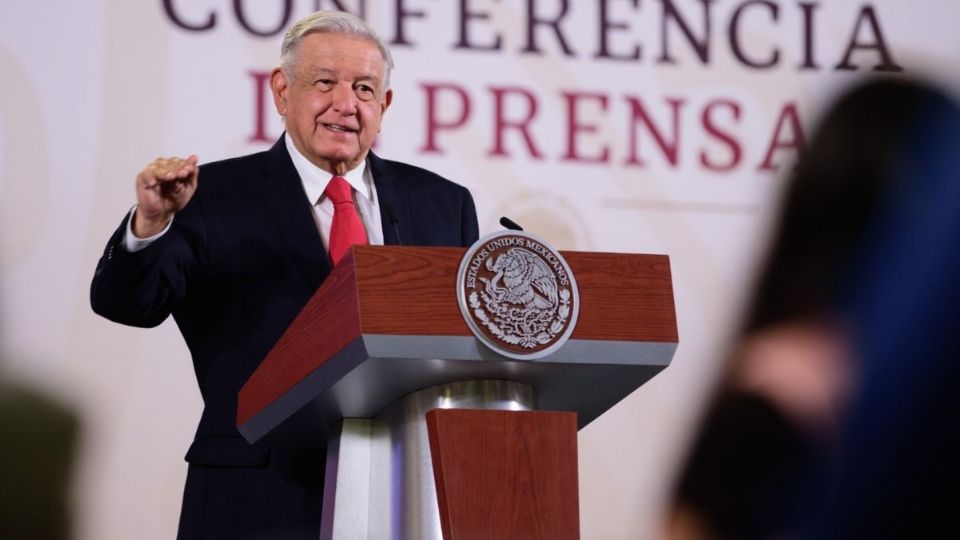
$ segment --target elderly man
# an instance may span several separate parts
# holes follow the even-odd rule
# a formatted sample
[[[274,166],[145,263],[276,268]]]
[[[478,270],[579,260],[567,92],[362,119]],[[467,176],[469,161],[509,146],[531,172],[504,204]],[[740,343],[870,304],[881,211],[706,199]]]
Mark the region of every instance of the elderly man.
[[[195,439],[185,457],[189,464],[178,538],[316,538],[319,530],[325,449],[293,448],[246,444],[235,428],[237,392],[330,271],[355,243],[466,246],[477,240],[478,229],[473,200],[466,189],[423,169],[382,159],[369,151],[393,96],[388,83],[393,60],[384,44],[361,20],[342,12],[317,12],[294,24],[283,40],[280,65],[270,75],[273,98],[287,131],[269,151],[199,166],[196,157],[155,159],[136,178],[137,204],[109,241],[93,279],[91,294],[94,311],[114,321],[142,327],[156,326],[172,313],[191,352],[204,406]]]

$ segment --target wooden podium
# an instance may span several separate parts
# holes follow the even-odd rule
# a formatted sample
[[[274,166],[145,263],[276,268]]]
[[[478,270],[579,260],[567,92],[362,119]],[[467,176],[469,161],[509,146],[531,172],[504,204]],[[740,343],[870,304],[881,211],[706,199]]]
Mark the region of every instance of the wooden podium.
[[[662,255],[562,252],[578,283],[580,300],[579,320],[566,345],[538,360],[512,360],[490,350],[474,337],[461,315],[456,295],[457,271],[466,249],[380,246],[355,247],[322,285],[239,393],[238,430],[250,443],[265,438],[278,444],[328,444],[322,538],[421,539],[579,539],[576,432],[669,365],[678,341],[669,258]]]

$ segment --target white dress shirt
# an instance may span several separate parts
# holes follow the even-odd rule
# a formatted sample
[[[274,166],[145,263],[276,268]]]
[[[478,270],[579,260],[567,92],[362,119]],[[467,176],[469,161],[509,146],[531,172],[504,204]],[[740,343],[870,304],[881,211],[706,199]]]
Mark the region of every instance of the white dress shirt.
[[[285,144],[302,182],[307,199],[313,204],[314,213],[324,245],[329,249],[329,239],[334,209],[334,203],[324,195],[324,191],[333,174],[318,167],[312,163],[296,149],[289,134],[285,134]],[[380,245],[384,243],[379,203],[375,186],[367,161],[363,160],[359,166],[341,175],[351,184],[355,206],[366,231],[369,245]]]
[[[285,134],[284,141],[301,181],[306,198],[312,204],[315,218],[324,246],[328,246],[334,208],[333,202],[323,194],[326,186],[333,174],[322,169],[313,164],[296,149],[289,134]],[[380,210],[375,184],[366,159],[359,166],[342,175],[351,185],[356,208],[366,231],[369,245],[382,245],[384,241]],[[133,252],[143,249],[168,231],[172,221],[158,234],[148,238],[139,238],[134,235],[132,229],[132,221],[136,206],[130,212],[124,243],[127,250]]]

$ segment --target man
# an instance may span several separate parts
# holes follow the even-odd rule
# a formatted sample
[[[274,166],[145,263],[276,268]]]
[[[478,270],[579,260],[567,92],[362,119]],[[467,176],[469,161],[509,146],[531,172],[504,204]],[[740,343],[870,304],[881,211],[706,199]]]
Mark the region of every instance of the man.
[[[355,243],[466,246],[477,240],[478,229],[473,201],[467,190],[423,169],[381,159],[369,151],[393,96],[388,84],[392,60],[386,47],[361,20],[341,12],[317,12],[297,22],[284,37],[280,66],[271,73],[272,98],[287,127],[284,136],[268,151],[197,167],[197,157],[155,159],[136,176],[137,205],[109,241],[93,280],[91,295],[94,311],[112,320],[135,326],[154,327],[172,313],[191,352],[205,408],[187,458],[189,465],[178,538],[316,538],[319,530],[325,450],[247,445],[235,428],[237,392],[330,271]]]

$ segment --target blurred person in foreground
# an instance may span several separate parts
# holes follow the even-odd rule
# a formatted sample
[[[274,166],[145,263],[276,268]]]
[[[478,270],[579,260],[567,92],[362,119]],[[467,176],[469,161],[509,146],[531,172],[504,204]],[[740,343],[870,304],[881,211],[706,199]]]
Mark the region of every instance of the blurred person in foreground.
[[[72,482],[81,427],[78,416],[68,407],[44,393],[13,380],[0,368],[0,538],[23,540],[64,540],[72,538],[73,512],[71,506]]]
[[[840,423],[838,475],[831,485],[834,495],[827,505],[815,499],[807,501],[809,518],[801,532],[804,537],[835,540],[855,538],[886,539],[956,537],[956,490],[960,483],[960,429],[958,419],[960,384],[960,194],[960,106],[944,94],[931,89],[918,88],[921,99],[914,101],[914,122],[906,128],[903,157],[894,163],[892,192],[862,247],[862,262],[847,297],[850,307],[850,348],[858,369],[853,392]]]
[[[929,496],[911,473],[900,474],[913,447],[932,461],[926,465],[935,468],[944,464],[937,428],[956,433],[940,407],[945,388],[957,389],[957,260],[960,237],[960,154],[952,148],[960,141],[960,108],[940,90],[909,80],[881,79],[862,84],[842,97],[823,118],[807,152],[801,158],[785,191],[782,211],[743,326],[680,476],[669,516],[668,536],[675,539],[846,538],[912,537],[888,535],[904,506]],[[910,489],[892,493],[893,485]],[[938,256],[923,255],[928,247]]]
[[[317,12],[295,23],[283,38],[280,65],[272,71],[270,82],[274,103],[287,129],[271,150],[197,167],[197,156],[155,159],[136,178],[137,203],[108,242],[93,279],[91,294],[94,311],[119,323],[147,327],[156,326],[172,314],[190,350],[204,406],[194,440],[186,456],[189,465],[177,538],[211,538],[318,538],[323,492],[324,448],[294,448],[245,443],[235,425],[238,391],[322,282],[354,244],[409,244],[439,246],[468,246],[478,238],[478,225],[473,201],[467,189],[420,168],[379,158],[370,149],[394,97],[388,81],[393,62],[384,42],[360,19],[343,12]]]

